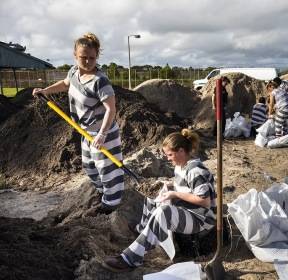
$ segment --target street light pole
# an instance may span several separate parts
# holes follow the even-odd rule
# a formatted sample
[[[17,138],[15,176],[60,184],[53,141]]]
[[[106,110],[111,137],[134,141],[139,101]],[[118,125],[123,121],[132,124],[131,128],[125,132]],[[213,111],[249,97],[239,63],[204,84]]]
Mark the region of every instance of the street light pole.
[[[138,33],[137,35],[128,35],[128,48],[129,64],[128,70],[129,76],[129,90],[131,90],[132,89],[131,84],[131,64],[130,49],[130,37],[138,38],[142,38],[141,37]]]

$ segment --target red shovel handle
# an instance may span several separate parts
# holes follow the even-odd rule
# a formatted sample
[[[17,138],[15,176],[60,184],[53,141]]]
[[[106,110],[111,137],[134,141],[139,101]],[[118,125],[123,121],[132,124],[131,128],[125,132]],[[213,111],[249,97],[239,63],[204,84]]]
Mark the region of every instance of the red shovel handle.
[[[221,78],[216,81],[216,119],[221,121],[223,117],[222,114],[223,110],[222,109],[222,80]]]

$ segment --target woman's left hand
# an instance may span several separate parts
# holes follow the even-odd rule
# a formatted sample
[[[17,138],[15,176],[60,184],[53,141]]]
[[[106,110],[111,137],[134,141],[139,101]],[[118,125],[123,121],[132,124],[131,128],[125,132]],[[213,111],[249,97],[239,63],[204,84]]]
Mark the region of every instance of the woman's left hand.
[[[176,194],[176,192],[174,191],[166,191],[168,192],[163,192],[161,195],[161,197],[159,197],[159,202],[163,202],[167,200],[170,200],[177,197]]]
[[[101,133],[98,133],[94,138],[93,143],[92,141],[92,146],[98,149],[100,149],[103,145],[105,141],[106,137],[107,136]]]

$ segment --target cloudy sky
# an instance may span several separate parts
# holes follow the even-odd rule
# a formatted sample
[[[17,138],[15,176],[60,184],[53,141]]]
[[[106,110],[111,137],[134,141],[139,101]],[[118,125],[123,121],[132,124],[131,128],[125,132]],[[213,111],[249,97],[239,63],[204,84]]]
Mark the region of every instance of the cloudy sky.
[[[128,49],[127,36],[133,34],[141,34],[141,39],[130,38],[131,54],[132,65],[164,65],[189,67],[226,66],[272,66],[280,68],[288,68],[288,34],[287,30],[288,14],[288,0],[151,0],[56,0],[1,0],[0,13],[0,41],[18,43],[26,46],[28,52],[32,55],[45,60],[49,59],[54,66],[74,63],[73,54],[73,44],[75,39],[89,31],[95,33],[101,41],[103,50],[99,60],[99,64],[114,62],[124,66],[128,66]]]

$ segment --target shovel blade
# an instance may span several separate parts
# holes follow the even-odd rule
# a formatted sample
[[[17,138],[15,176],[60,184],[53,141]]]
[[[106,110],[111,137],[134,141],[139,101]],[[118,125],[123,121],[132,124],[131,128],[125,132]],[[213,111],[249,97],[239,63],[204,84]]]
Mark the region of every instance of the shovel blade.
[[[215,260],[214,262],[210,263],[207,264],[205,268],[206,278],[208,280],[224,280],[225,278],[226,273],[222,263],[220,260]]]

